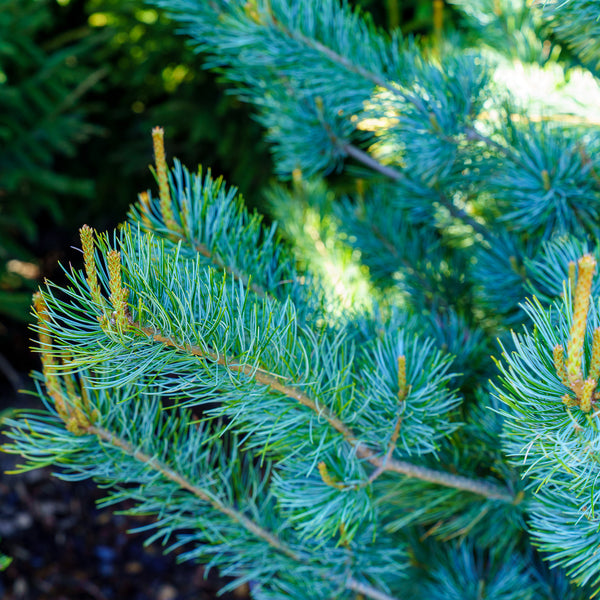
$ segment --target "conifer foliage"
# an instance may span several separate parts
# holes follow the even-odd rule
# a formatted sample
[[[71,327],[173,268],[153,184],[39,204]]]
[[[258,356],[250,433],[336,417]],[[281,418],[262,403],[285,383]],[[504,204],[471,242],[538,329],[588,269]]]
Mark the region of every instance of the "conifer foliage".
[[[93,478],[107,489],[106,505],[132,500],[132,514],[156,515],[148,537],[251,585],[253,599],[498,599],[587,599],[600,589],[599,469],[600,285],[597,275],[600,196],[597,128],[591,123],[552,113],[534,120],[495,81],[493,56],[438,45],[429,49],[375,29],[367,18],[335,0],[171,0],[162,2],[214,68],[233,84],[234,92],[254,106],[273,149],[278,177],[292,182],[269,192],[273,210],[284,222],[280,230],[247,211],[235,190],[201,169],[191,173],[176,160],[168,167],[162,129],[153,130],[157,191],[142,192],[125,225],[112,235],[81,227],[82,266],[65,270],[69,286],[45,285],[33,300],[43,371],[35,376],[43,408],[4,421],[10,441],[3,449],[23,456],[23,469],[56,464],[63,479]],[[335,257],[353,265],[369,293],[350,297],[333,279]],[[330,186],[314,179],[335,173]]]

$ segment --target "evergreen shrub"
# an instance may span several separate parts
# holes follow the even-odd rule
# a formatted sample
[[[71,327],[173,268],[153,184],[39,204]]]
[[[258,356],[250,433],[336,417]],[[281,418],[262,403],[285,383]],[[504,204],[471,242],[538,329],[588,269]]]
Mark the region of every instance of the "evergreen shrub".
[[[182,560],[199,560],[249,585],[255,599],[584,599],[600,590],[599,464],[600,283],[597,277],[600,192],[597,125],[582,112],[542,102],[529,112],[515,101],[495,76],[504,64],[489,53],[437,43],[428,47],[382,32],[338,0],[171,0],[163,2],[207,59],[254,109],[272,147],[277,176],[288,182],[270,190],[269,201],[284,226],[267,226],[258,214],[248,212],[236,190],[203,169],[191,173],[176,160],[168,167],[161,128],[152,130],[158,192],[143,191],[120,230],[102,235],[86,225],[81,228],[82,265],[67,268],[68,286],[47,283],[33,299],[42,368],[35,381],[43,407],[6,419],[7,451],[24,457],[23,470],[56,464],[63,479],[93,478],[106,489],[105,506],[128,500],[131,513],[155,516],[148,537],[180,551]],[[535,7],[540,33],[571,47],[572,54],[550,51],[555,66],[597,90],[593,72],[579,70],[600,57],[561,21],[561,10],[575,11],[592,32],[599,28],[586,0]]]

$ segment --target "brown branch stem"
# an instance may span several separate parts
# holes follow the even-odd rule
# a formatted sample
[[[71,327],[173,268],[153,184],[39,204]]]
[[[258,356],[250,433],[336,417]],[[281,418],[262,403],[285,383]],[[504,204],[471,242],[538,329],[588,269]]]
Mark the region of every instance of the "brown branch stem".
[[[426,112],[426,108],[420,98],[413,94],[409,94],[377,75],[358,65],[318,41],[309,38],[298,32],[294,32],[284,27],[277,21],[273,21],[273,25],[280,28],[286,35],[318,51],[331,61],[336,63],[351,72],[355,73],[374,84],[399,96],[411,103],[420,111]],[[350,156],[369,168],[395,181],[405,180],[405,175],[393,168],[381,163],[367,153],[352,145],[344,142],[333,136],[332,138],[336,144]],[[473,230],[487,240],[491,240],[490,232],[483,225],[462,209],[458,207],[448,198],[440,192],[439,197],[440,202],[450,213],[454,217],[471,226]],[[473,128],[467,128],[467,137],[482,141],[502,152],[509,155],[511,151],[498,143],[480,134]]]
[[[350,72],[354,73],[380,87],[398,95],[404,96],[404,94],[396,87],[381,77],[362,67],[353,63],[347,58],[338,53],[316,40],[308,37],[296,31],[292,31],[280,25],[278,21],[274,23],[289,37],[319,52],[331,61],[340,65]]]

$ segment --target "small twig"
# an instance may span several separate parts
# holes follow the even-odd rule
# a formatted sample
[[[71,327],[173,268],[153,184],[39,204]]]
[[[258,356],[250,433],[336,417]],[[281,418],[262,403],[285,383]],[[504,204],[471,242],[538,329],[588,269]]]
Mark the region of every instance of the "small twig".
[[[241,525],[252,534],[265,541],[276,550],[298,562],[305,563],[305,559],[269,531],[258,525],[252,520],[233,508],[224,504],[200,487],[196,486],[180,474],[169,467],[156,458],[147,454],[136,448],[126,441],[104,428],[90,426],[87,431],[90,434],[96,435],[99,439],[119,449],[128,455],[157,471],[162,475],[190,492],[203,501]],[[349,578],[345,583],[345,588],[354,591],[374,600],[398,600],[370,586]]]
[[[296,31],[292,31],[284,27],[278,22],[275,24],[287,35],[291,38],[302,43],[311,48],[319,52],[333,62],[339,64],[347,70],[360,76],[378,86],[391,92],[396,95],[404,96],[404,94],[396,87],[378,75],[371,72],[364,68],[353,63],[348,59],[316,40],[310,38]]]
[[[78,101],[80,97],[84,95],[88,90],[92,88],[102,79],[108,75],[111,71],[109,67],[104,67],[91,73],[77,85],[75,89],[70,92],[48,117],[49,119],[53,119],[60,114],[66,111]]]
[[[93,597],[96,600],[109,600],[108,596],[104,594],[99,586],[92,582],[87,580],[84,578],[77,577],[73,579],[75,580],[77,586],[81,588],[81,590]]]
[[[366,584],[359,582],[353,578],[349,578],[346,583],[346,588],[369,598],[373,600],[398,600],[398,599],[385,593],[378,590]]]
[[[318,51],[334,62],[339,64],[348,70],[359,75],[378,86],[387,90],[409,102],[422,112],[426,112],[426,108],[421,99],[413,94],[408,94],[375,74],[351,62],[346,58],[337,53],[320,42],[311,39],[297,32],[293,32],[283,26],[274,19],[273,24],[291,38],[301,42]],[[371,169],[395,181],[400,181],[407,178],[402,172],[381,163],[367,153],[354,146],[339,139],[325,121],[321,119],[323,125],[334,143],[347,154]],[[450,213],[454,217],[469,225],[486,240],[491,241],[492,235],[483,225],[463,210],[458,207],[448,198],[438,191],[440,202]],[[496,145],[500,149],[506,150],[503,146],[481,136],[480,140]],[[479,133],[472,129],[474,135]]]
[[[453,217],[471,226],[475,232],[479,233],[484,239],[491,243],[493,239],[493,236],[487,228],[462,209],[458,207],[445,195],[442,192],[438,192],[438,197],[441,205],[445,207]]]
[[[222,269],[239,281],[246,287],[255,293],[259,297],[264,298],[268,296],[266,290],[261,286],[253,282],[249,282],[249,277],[240,273],[239,271],[228,265],[219,257],[210,251],[205,244],[197,243],[192,246],[198,253],[210,259],[218,268]]]
[[[337,137],[335,140],[344,152],[364,165],[377,172],[395,181],[401,181],[406,179],[406,176],[401,172],[393,168],[383,164],[378,161],[369,154],[350,144],[341,142]]]
[[[408,179],[402,172],[381,163],[367,153],[352,145],[347,143],[339,142],[340,147],[350,156],[375,171],[395,181],[400,181]],[[486,240],[490,241],[492,237],[487,228],[462,209],[458,207],[446,196],[441,192],[437,191],[439,201],[450,213],[454,217],[469,225]]]
[[[371,483],[381,475],[386,470],[385,467],[388,461],[392,460],[393,453],[396,448],[396,444],[399,434],[400,428],[402,421],[402,416],[403,415],[399,414],[396,420],[395,426],[388,447],[388,449],[384,458],[382,465],[376,468],[371,475],[368,480],[369,483]]]
[[[443,486],[470,492],[494,500],[498,500],[508,503],[515,503],[519,500],[512,495],[509,491],[491,483],[445,472],[416,465],[403,461],[393,460],[387,461],[368,448],[357,445],[356,452],[359,457],[364,458],[376,466],[383,466],[386,471],[401,473],[407,476]]]
[[[503,145],[482,134],[472,127],[466,127],[465,132],[467,139],[473,141],[473,140],[482,142],[514,160],[516,159],[510,149]]]
[[[221,502],[208,492],[192,483],[180,474],[157,459],[137,449],[124,439],[101,427],[91,426],[86,430],[90,434],[95,435],[101,440],[121,450],[121,451],[160,473],[161,475],[185,489],[244,527],[249,532],[268,543],[271,547],[298,562],[306,563],[305,559],[269,531],[261,527],[252,520],[237,510]],[[361,583],[350,577],[345,583],[345,588],[354,591],[374,600],[398,600],[366,584]]]

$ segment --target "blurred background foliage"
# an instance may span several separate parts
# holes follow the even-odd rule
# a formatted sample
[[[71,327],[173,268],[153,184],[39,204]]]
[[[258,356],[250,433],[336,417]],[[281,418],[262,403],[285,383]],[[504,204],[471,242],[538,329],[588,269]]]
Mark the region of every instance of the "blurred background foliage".
[[[273,168],[260,126],[252,119],[251,108],[235,99],[214,73],[203,70],[202,59],[191,50],[166,17],[140,0],[0,0],[0,378],[10,378],[12,365],[21,372],[31,368],[26,328],[32,291],[45,276],[58,281],[57,259],[65,263],[77,255],[64,251],[77,240],[77,229],[85,222],[100,230],[113,227],[123,219],[129,204],[153,183],[147,166],[152,162],[150,129],[157,124],[165,128],[170,158],[176,156],[191,167],[200,162],[239,187],[249,205],[279,217],[288,208],[286,193],[265,193]],[[547,102],[556,86],[569,84],[564,65],[572,60],[545,29],[543,14],[531,12],[528,0],[351,0],[351,4],[369,13],[376,24],[388,30],[399,26],[406,35],[420,36],[434,55],[455,46],[486,48],[496,62],[518,60],[539,69],[559,68],[544,87],[539,71],[534,88],[540,102]],[[504,78],[522,95],[532,74],[524,70],[520,81],[512,69]],[[309,223],[309,234],[326,236],[332,225],[317,221]],[[336,189],[335,174],[329,183]]]
[[[202,59],[191,50],[166,17],[140,0],[0,0],[0,359],[9,355],[13,364],[27,363],[28,345],[25,327],[32,292],[43,277],[57,277],[56,260],[69,260],[64,249],[75,242],[78,227],[85,222],[99,229],[114,227],[138,193],[152,185],[148,167],[152,160],[150,129],[159,124],[166,129],[169,153],[191,166],[202,162],[240,188],[250,206],[260,207],[273,166],[258,125],[250,118],[250,108],[226,93],[217,76],[202,69]],[[401,25],[408,34],[428,35],[434,29],[434,3],[430,0],[357,0],[351,3],[371,13],[376,24],[388,28]],[[9,375],[7,362],[0,360],[0,377]]]

